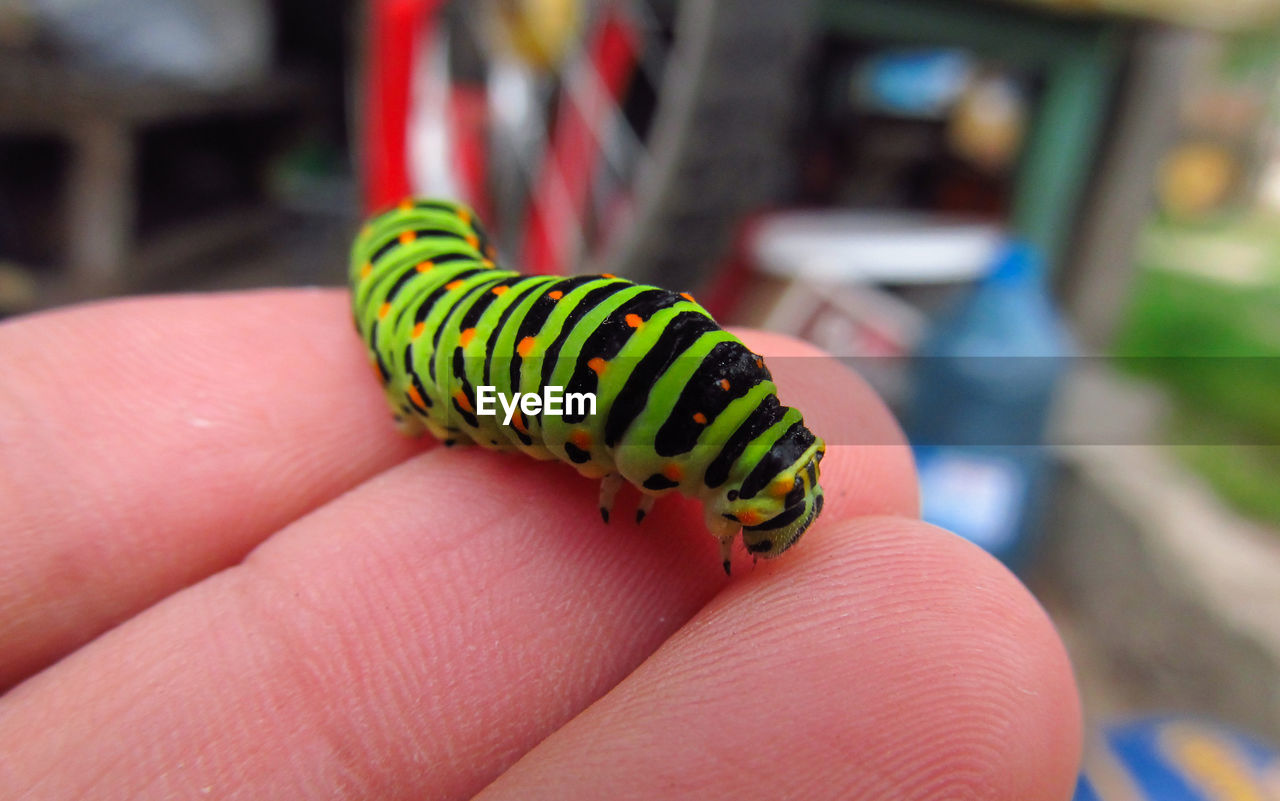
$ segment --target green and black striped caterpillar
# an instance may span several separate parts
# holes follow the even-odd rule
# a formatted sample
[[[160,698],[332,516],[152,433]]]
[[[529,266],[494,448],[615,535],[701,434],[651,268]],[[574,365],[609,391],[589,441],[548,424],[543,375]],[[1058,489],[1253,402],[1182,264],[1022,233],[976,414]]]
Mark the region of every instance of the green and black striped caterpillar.
[[[353,243],[350,272],[355,321],[400,428],[413,436],[428,431],[447,444],[472,443],[494,450],[519,450],[538,459],[561,459],[587,477],[601,478],[600,509],[606,523],[620,484],[627,480],[642,492],[637,522],[649,511],[656,497],[674,490],[702,500],[707,528],[720,541],[726,572],[731,545],[739,530],[750,554],[773,558],[794,544],[822,510],[823,494],[817,479],[825,445],[806,428],[799,411],[781,404],[764,361],[722,328],[689,296],[605,275],[526,276],[496,267],[487,237],[467,207],[439,200],[408,200],[370,220]],[[546,387],[562,388],[567,403],[563,414],[548,413],[533,405],[482,415],[484,398],[543,394]],[[594,396],[595,410],[570,406],[570,396]]]

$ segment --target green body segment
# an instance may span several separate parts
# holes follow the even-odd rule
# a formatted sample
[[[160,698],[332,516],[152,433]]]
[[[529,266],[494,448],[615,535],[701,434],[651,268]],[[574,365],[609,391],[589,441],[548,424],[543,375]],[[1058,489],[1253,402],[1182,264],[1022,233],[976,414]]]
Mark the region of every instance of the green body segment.
[[[588,477],[619,476],[652,496],[674,491],[703,499],[709,528],[724,542],[743,526],[748,549],[768,557],[784,551],[815,518],[823,502],[816,469],[825,447],[803,424],[800,413],[777,402],[776,388],[762,360],[722,328],[689,296],[608,276],[526,276],[494,266],[492,245],[467,208],[446,201],[408,200],[369,221],[353,244],[350,274],[356,325],[399,425],[409,435],[427,431],[448,443],[472,443],[495,450],[518,450],[539,459],[561,459]],[[479,386],[510,400],[517,393],[541,395],[547,386],[595,400],[595,413],[525,414],[517,410],[508,424],[503,403],[495,403],[495,415],[477,414]]]

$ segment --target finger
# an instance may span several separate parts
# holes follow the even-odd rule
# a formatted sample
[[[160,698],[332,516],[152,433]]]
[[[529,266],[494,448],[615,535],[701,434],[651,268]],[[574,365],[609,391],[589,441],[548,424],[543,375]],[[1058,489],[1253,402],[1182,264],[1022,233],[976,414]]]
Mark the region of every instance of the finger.
[[[982,798],[1033,801],[1069,798],[1081,749],[1079,709],[1069,664],[1049,620],[1017,581],[977,548],[915,520],[880,518],[841,523],[839,533],[797,555],[793,563],[766,568],[731,586],[614,690],[523,758],[480,796],[485,801],[578,798],[645,799],[894,799]]]
[[[272,531],[385,466],[401,460],[413,446],[392,433],[374,383],[368,380],[358,344],[342,322],[347,314],[342,293],[301,291],[116,303],[53,314],[0,328],[0,371],[23,378],[0,387],[0,476],[11,476],[12,484],[0,487],[0,655],[0,689],[34,671],[159,598],[236,560]],[[854,399],[838,406],[861,421],[872,438],[890,442],[899,436],[888,414],[866,386],[842,370],[834,386]],[[878,512],[914,508],[914,485],[908,481],[858,481],[849,504]],[[754,346],[771,355],[801,354],[810,362],[816,350],[784,338],[764,336]],[[909,457],[904,449],[892,446],[874,462],[890,462],[889,476],[901,474]],[[832,409],[829,382],[813,393],[813,408]],[[840,457],[826,461],[826,472],[868,463]],[[810,373],[801,371],[794,382],[808,396]],[[84,348],[84,331],[93,331],[97,346]]]
[[[778,386],[781,402],[801,409],[807,426],[827,443],[827,457],[821,462],[821,482],[826,495],[826,509],[848,505],[863,515],[881,514],[919,516],[919,497],[912,456],[900,427],[878,395],[861,377],[813,345],[780,334],[750,330],[734,330],[748,346],[765,357]]]
[[[234,562],[273,531],[380,470],[405,458],[418,447],[396,436],[350,325],[343,292],[304,290],[125,301],[78,308],[0,325],[0,522],[0,690],[165,595]]]
[[[88,791],[109,797],[144,797],[211,787],[221,796],[327,798],[335,794],[447,799],[473,795],[522,754],[617,683],[724,585],[715,542],[703,529],[696,504],[665,498],[644,526],[604,525],[594,513],[596,488],[563,465],[547,465],[508,455],[436,449],[375,478],[270,538],[243,565],[220,573],[158,604],[0,698],[0,754],[10,755],[8,771],[0,769],[0,795],[38,790],[41,797],[58,798]],[[912,477],[883,458],[885,447],[843,457],[870,463],[848,471],[874,477],[883,493]],[[860,513],[850,502],[830,509],[815,529]],[[835,485],[848,498],[862,496]]]

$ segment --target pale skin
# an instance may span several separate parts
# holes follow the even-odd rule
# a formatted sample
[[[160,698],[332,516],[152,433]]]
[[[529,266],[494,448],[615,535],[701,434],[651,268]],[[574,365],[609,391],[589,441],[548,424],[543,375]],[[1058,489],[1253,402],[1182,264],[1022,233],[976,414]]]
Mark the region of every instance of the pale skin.
[[[635,490],[620,488],[612,525],[599,520],[596,485],[564,465],[475,449],[451,450],[397,435],[349,322],[345,292],[303,290],[115,302],[0,323],[0,690],[0,798],[107,798],[668,799],[1067,799],[1073,786],[1080,745],[1079,709],[1069,664],[1052,626],[1027,591],[992,558],[919,520],[912,463],[889,413],[858,378],[834,363],[788,375],[785,355],[821,358],[812,348],[781,337],[741,332],[746,343],[769,360],[782,393],[829,442],[821,474],[828,505],[795,549],[756,566],[739,550],[729,580],[695,501],[662,497],[641,527],[634,524]],[[865,435],[856,445],[825,433],[848,424]]]

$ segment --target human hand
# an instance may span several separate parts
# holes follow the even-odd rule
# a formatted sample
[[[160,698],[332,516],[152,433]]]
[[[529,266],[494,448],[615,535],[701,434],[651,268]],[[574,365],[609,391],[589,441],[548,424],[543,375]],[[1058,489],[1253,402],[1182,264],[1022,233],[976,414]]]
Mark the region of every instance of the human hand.
[[[770,359],[784,401],[800,407],[814,431],[854,431],[862,445],[831,443],[822,470],[826,511],[797,547],[776,561],[740,564],[728,580],[694,503],[665,497],[641,527],[630,523],[631,490],[624,489],[613,525],[599,521],[595,486],[564,465],[474,450],[429,448],[396,436],[348,319],[345,293],[302,290],[124,301],[62,311],[0,325],[0,691],[0,798],[154,798],[159,797],[501,799],[1066,799],[1071,793],[1079,753],[1080,717],[1069,665],[1048,619],[1018,582],[977,548],[914,519],[918,504],[910,456],[889,413],[861,381],[838,365],[778,356],[819,356],[812,348],[774,335],[744,334],[748,344]]]

